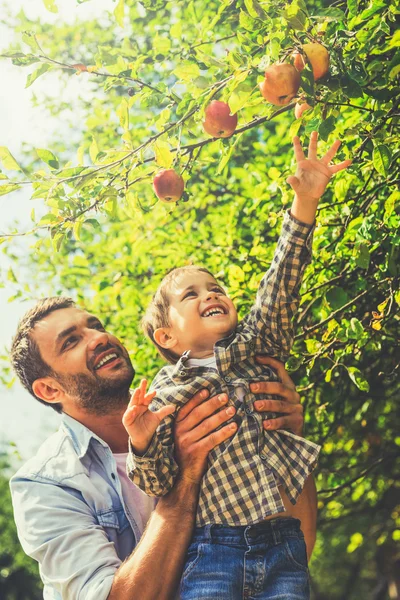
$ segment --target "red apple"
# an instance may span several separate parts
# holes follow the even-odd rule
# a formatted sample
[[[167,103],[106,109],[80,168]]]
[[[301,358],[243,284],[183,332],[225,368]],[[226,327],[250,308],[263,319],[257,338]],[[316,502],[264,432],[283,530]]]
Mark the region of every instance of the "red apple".
[[[158,172],[153,179],[153,188],[158,198],[165,202],[177,202],[181,197],[184,190],[184,181],[182,177],[172,169],[165,169]]]
[[[295,67],[287,63],[278,63],[266,68],[264,81],[259,84],[260,90],[263,97],[269,102],[275,105],[282,106],[289,104],[291,100],[295,97],[300,85],[300,76]]]
[[[308,103],[304,102],[305,103],[298,103],[296,104],[294,110],[296,120],[297,119],[301,118],[302,114],[309,109],[313,109],[312,108]]]
[[[317,80],[324,76],[329,71],[329,52],[325,47],[318,43],[311,43],[302,45],[302,49],[311,66],[315,80]],[[303,70],[305,66],[305,60],[303,55],[296,51],[293,55],[294,61],[294,65],[299,72]]]
[[[85,65],[81,63],[78,63],[71,66],[79,73],[77,74],[79,74],[88,70],[86,65]]]
[[[213,100],[207,107],[205,111],[205,119],[203,123],[203,129],[210,135],[219,138],[226,138],[231,136],[234,132],[236,128],[238,120],[237,114],[230,115],[230,108],[228,104],[221,101]]]

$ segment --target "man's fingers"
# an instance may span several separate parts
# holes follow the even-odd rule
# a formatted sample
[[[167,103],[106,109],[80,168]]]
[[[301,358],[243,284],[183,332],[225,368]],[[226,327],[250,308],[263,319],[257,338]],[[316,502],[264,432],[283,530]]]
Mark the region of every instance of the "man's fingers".
[[[309,145],[308,155],[308,159],[315,160],[317,160],[317,156],[318,132],[316,131],[312,131],[311,133]]]
[[[182,406],[179,411],[177,417],[176,422],[179,422],[186,418],[193,409],[204,402],[209,395],[208,389],[202,389],[193,396],[193,398]]]
[[[277,395],[283,398],[287,402],[294,404],[298,404],[300,401],[300,396],[295,390],[280,382],[258,382],[250,385],[250,390],[258,394],[262,393],[268,395]]]
[[[196,425],[187,430],[187,433],[183,435],[190,440],[191,443],[196,442],[214,432],[219,426],[233,417],[236,411],[234,407],[228,407],[227,409],[219,411],[196,423]],[[186,427],[186,420],[182,427]]]
[[[226,404],[227,404],[228,400],[227,394],[220,394],[211,398],[205,402],[203,398],[199,404],[193,404],[194,408],[189,411],[184,411],[187,407],[189,403],[183,406],[178,412],[176,420],[177,423],[185,422],[185,428],[189,430],[197,425],[206,418]],[[191,403],[194,398],[189,402]],[[182,419],[182,413],[184,414]]]
[[[196,446],[199,453],[207,453],[217,446],[222,442],[228,439],[236,432],[238,427],[236,423],[234,422],[220,429],[209,434],[209,435],[197,442]]]
[[[295,434],[300,435],[302,434],[302,429],[304,421],[303,416],[297,413],[291,415],[280,417],[273,419],[263,421],[263,426],[265,430],[269,431],[281,429],[290,430],[294,432]]]
[[[298,163],[303,160],[305,160],[305,156],[298,136],[294,136],[296,137],[293,137],[293,143],[295,158],[297,163]]]
[[[300,404],[293,404],[287,401],[273,400],[258,400],[254,402],[254,407],[257,412],[272,412],[292,414],[296,413],[303,414],[303,406]]]
[[[352,160],[350,159],[348,159],[344,161],[335,165],[330,166],[329,168],[331,173],[334,174],[348,167],[352,164]]]
[[[271,366],[277,373],[282,382],[289,388],[294,390],[295,386],[292,380],[288,374],[282,362],[278,360],[268,356],[262,356],[260,355],[256,357],[257,362]],[[253,389],[250,385],[253,392],[257,392],[258,390]],[[261,392],[264,390],[260,390]]]

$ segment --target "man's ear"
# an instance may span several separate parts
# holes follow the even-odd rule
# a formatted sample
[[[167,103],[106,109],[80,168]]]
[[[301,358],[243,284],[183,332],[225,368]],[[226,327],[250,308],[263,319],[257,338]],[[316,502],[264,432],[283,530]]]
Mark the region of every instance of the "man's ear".
[[[153,337],[156,343],[161,347],[165,349],[172,349],[179,342],[172,334],[170,328],[159,328],[154,331]]]
[[[33,382],[32,387],[33,391],[36,396],[42,400],[51,404],[54,403],[60,403],[64,395],[64,391],[58,382],[52,377],[44,377],[38,379]]]

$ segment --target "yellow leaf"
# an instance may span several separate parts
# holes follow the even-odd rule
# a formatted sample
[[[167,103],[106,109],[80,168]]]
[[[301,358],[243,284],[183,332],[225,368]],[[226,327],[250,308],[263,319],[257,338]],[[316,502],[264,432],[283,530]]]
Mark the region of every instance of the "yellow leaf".
[[[154,144],[155,159],[158,166],[169,169],[172,165],[174,157],[169,148],[169,143],[159,140],[157,140]]]

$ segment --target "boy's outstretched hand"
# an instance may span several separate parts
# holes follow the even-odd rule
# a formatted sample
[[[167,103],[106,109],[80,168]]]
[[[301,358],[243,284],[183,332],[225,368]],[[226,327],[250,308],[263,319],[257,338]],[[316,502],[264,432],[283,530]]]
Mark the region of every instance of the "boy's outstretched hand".
[[[352,160],[346,160],[335,165],[330,165],[341,143],[338,139],[333,143],[331,147],[321,159],[317,159],[317,146],[318,132],[314,131],[311,133],[307,159],[305,156],[299,139],[296,135],[293,139],[294,152],[297,164],[297,169],[295,174],[288,177],[286,181],[292,188],[295,193],[295,197],[291,211],[292,215],[299,220],[306,223],[313,224],[318,203],[326,188],[331,177],[336,173],[347,168],[352,162]]]
[[[156,430],[160,422],[167,416],[171,414],[175,411],[176,406],[171,404],[153,412],[148,409],[150,403],[156,395],[155,391],[146,394],[147,380],[142,378],[139,388],[134,389],[129,405],[123,416],[122,421],[125,428],[129,434],[134,451],[140,455],[145,453]]]

